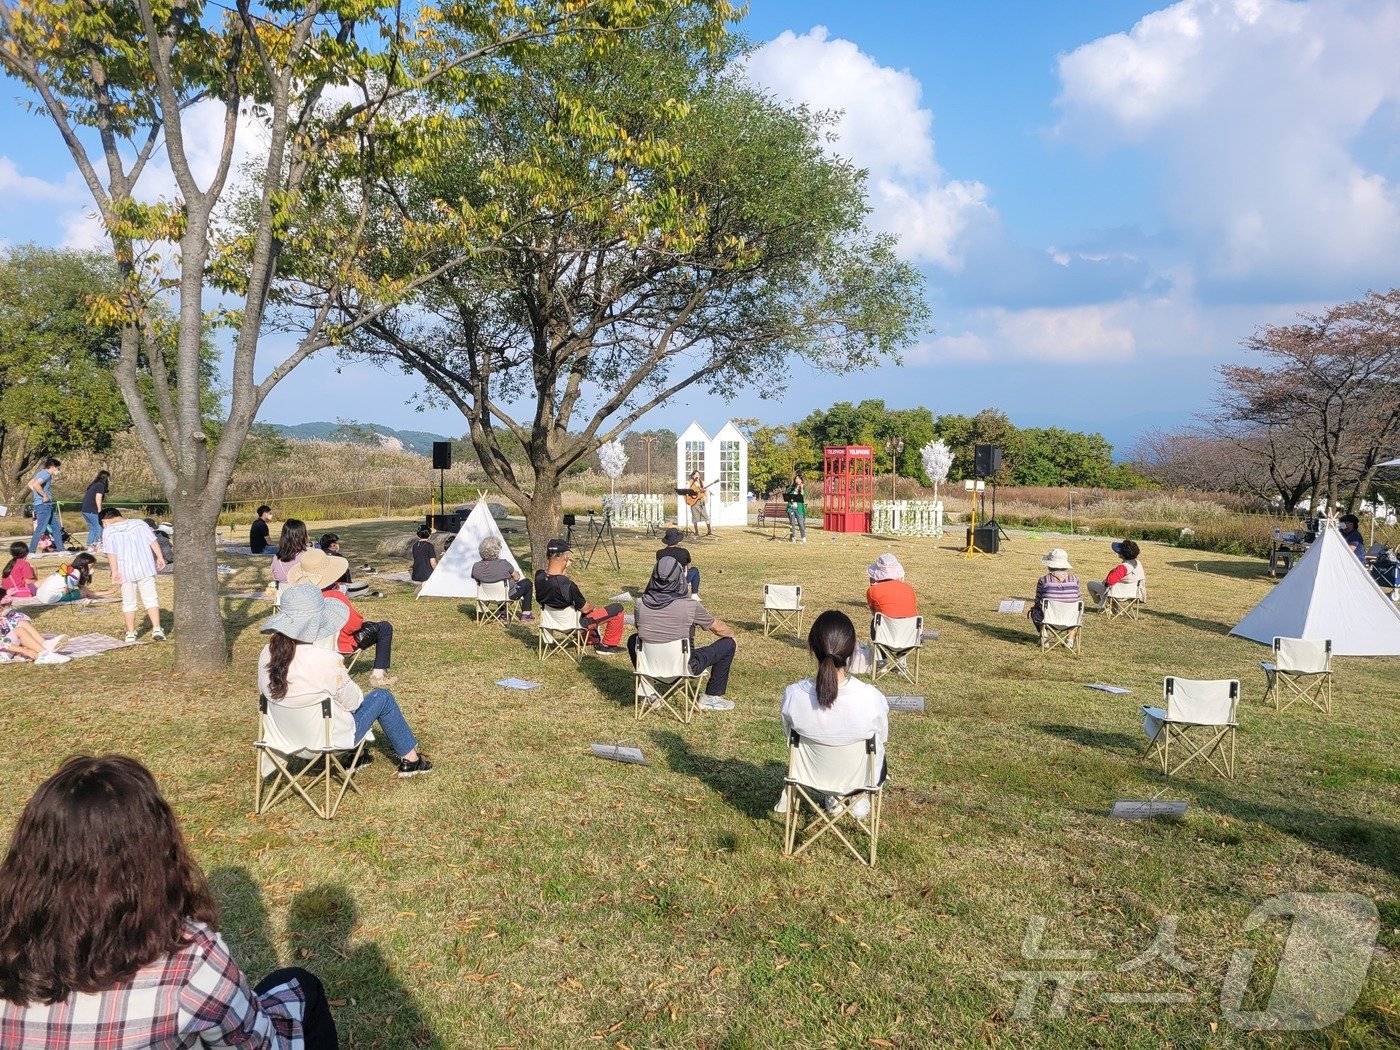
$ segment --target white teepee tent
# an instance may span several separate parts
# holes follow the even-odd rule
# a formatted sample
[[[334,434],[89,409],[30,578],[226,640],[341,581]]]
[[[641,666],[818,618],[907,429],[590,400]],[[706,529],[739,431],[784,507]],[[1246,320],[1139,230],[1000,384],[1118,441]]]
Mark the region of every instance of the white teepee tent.
[[[1378,587],[1331,522],[1324,523],[1318,538],[1285,576],[1229,633],[1270,645],[1274,636],[1332,640],[1334,655],[1373,656],[1400,655],[1400,610]]]
[[[501,542],[501,556],[507,560],[520,572],[520,567],[494,520],[484,499],[479,498],[470,515],[462,525],[453,543],[439,560],[434,572],[419,590],[418,597],[432,596],[462,598],[475,598],[477,585],[471,576],[471,569],[479,560],[479,545],[487,536],[493,536]]]

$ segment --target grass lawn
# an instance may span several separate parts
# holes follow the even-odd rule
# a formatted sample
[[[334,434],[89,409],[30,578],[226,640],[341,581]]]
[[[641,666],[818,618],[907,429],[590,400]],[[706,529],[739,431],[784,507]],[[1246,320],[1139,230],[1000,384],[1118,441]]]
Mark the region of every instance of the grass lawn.
[[[1400,1044],[1400,832],[1394,739],[1400,732],[1400,660],[1339,659],[1332,717],[1298,705],[1280,714],[1262,706],[1264,648],[1225,633],[1272,585],[1259,561],[1144,544],[1151,603],[1138,621],[1088,619],[1079,656],[1039,653],[1025,617],[996,613],[998,598],[1029,597],[1048,546],[1066,545],[1082,581],[1100,578],[1116,561],[1104,540],[1016,537],[1000,557],[964,560],[949,539],[887,542],[813,532],[807,546],[771,541],[754,529],[691,545],[704,576],[704,604],[738,629],[732,713],[699,713],[692,724],[633,718],[626,657],[538,664],[532,631],[473,624],[462,601],[415,598],[406,584],[358,604],[368,618],[394,621],[396,692],[436,771],[401,783],[383,750],[331,824],[292,799],[260,819],[252,816],[255,663],[266,602],[228,602],[234,661],[225,679],[186,682],[172,675],[170,647],[153,643],[57,667],[0,667],[4,827],[63,756],[76,751],[133,753],[155,770],[224,906],[224,933],[250,975],[295,961],[324,977],[346,1046],[691,1048],[1017,1046],[1376,1046]],[[772,814],[787,759],[777,712],[783,686],[811,672],[803,641],[760,635],[761,583],[802,583],[809,613],[842,607],[865,629],[865,566],[887,548],[903,560],[930,629],[920,687],[927,715],[891,714],[889,787],[879,867],[868,871],[832,841],[788,861]],[[1244,1010],[1262,1009],[1290,927],[1283,917],[1243,928],[1253,909],[1285,891],[1343,891],[1367,897],[1381,912],[1381,938],[1360,999],[1344,1019],[1318,1033],[1250,1034],[1221,1010],[1222,980],[1237,948],[1257,952]],[[1157,702],[1163,674],[1242,680],[1237,779],[1197,772],[1167,780],[1142,760],[1141,704]],[[599,560],[576,576],[592,599],[643,586],[657,542],[624,536],[620,576]],[[1053,1017],[1050,986],[1018,1020],[1016,970],[1090,971]],[[117,606],[42,610],[37,621],[45,631],[122,633]],[[1191,804],[1179,823],[1109,821],[1111,802],[1159,794]],[[405,569],[372,553],[378,540],[409,526],[377,522],[338,528],[353,563]],[[1122,972],[1173,920],[1185,973],[1159,960]],[[643,747],[648,767],[598,761],[587,749],[595,740]],[[266,579],[266,562],[232,559],[227,591],[249,591]],[[1024,958],[1028,927],[1042,921],[1041,952],[1087,951],[1089,960]],[[542,681],[543,689],[517,693],[493,685],[507,675]],[[1172,1004],[1113,1001],[1137,993],[1174,993]],[[1084,689],[1091,681],[1127,686],[1130,697]]]

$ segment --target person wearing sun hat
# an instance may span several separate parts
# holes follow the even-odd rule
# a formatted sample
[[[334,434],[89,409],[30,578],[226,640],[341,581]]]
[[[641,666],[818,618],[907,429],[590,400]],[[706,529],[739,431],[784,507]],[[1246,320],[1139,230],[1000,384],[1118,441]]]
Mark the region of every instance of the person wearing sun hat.
[[[1039,578],[1036,585],[1035,598],[1027,614],[1039,632],[1042,620],[1041,602],[1046,599],[1064,602],[1078,602],[1082,596],[1079,579],[1073,573],[1068,553],[1062,548],[1053,548],[1041,560],[1047,572]],[[1078,629],[1068,632],[1068,643],[1072,649]]]
[[[258,674],[260,692],[271,702],[295,708],[318,705],[328,697],[332,702],[332,746],[351,751],[376,722],[399,758],[398,777],[409,777],[432,769],[432,763],[419,752],[417,739],[406,721],[391,691],[378,687],[365,694],[349,676],[340,655],[316,643],[339,636],[350,616],[349,605],[328,599],[315,583],[294,583],[282,589],[279,611],[262,624],[260,631],[271,636],[259,657]]]
[[[1109,572],[1102,583],[1091,581],[1087,586],[1099,607],[1103,607],[1108,589],[1116,584],[1136,584],[1137,597],[1139,601],[1146,601],[1146,588],[1145,573],[1140,561],[1140,546],[1131,539],[1111,543],[1111,550],[1121,558],[1121,563]]]
[[[892,620],[918,616],[916,593],[912,586],[905,582],[905,570],[894,554],[886,552],[868,567],[867,604],[873,613],[879,613]]]
[[[347,559],[314,548],[304,552],[288,574],[288,584],[315,584],[331,601],[345,605],[348,615],[335,640],[335,649],[344,656],[374,647],[374,666],[369,679],[371,687],[385,687],[397,681],[388,675],[392,654],[393,626],[389,621],[367,621],[351,604],[341,588],[349,573],[349,563]]]

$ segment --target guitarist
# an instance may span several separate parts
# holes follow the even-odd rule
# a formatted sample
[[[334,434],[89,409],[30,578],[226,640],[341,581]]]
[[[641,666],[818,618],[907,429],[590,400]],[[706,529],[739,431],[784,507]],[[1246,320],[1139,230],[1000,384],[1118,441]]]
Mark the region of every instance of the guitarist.
[[[703,484],[701,473],[697,470],[690,475],[685,500],[689,509],[690,525],[694,527],[697,538],[700,534],[699,527],[701,522],[705,524],[706,536],[712,535],[712,529],[707,507],[708,495],[707,490],[709,486]]]

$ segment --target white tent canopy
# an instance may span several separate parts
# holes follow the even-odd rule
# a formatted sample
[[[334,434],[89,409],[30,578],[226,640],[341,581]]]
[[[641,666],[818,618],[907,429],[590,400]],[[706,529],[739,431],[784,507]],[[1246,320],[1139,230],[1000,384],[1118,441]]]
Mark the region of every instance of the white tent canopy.
[[[489,510],[484,498],[479,498],[470,515],[462,525],[454,541],[440,559],[432,575],[419,590],[418,597],[430,596],[464,598],[476,597],[477,583],[471,576],[471,569],[479,560],[480,541],[492,535],[501,542],[501,556],[510,562],[517,572],[521,570]]]
[[[1400,609],[1386,597],[1331,522],[1324,523],[1318,539],[1277,585],[1229,633],[1269,645],[1275,636],[1314,639],[1332,639],[1334,654],[1348,656],[1377,656],[1400,655]]]

